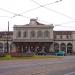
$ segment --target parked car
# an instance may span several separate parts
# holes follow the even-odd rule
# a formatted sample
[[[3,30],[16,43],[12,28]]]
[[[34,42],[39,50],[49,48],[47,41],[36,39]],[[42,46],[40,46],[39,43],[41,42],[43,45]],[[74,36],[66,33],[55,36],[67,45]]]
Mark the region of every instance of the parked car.
[[[64,51],[60,51],[56,53],[56,56],[65,56],[65,52]]]
[[[47,53],[45,52],[38,52],[38,55],[47,55]]]

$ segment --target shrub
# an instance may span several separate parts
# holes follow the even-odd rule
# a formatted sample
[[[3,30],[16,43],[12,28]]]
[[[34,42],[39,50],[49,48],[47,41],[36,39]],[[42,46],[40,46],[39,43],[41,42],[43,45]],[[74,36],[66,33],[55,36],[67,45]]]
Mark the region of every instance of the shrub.
[[[6,56],[6,54],[2,52],[0,53],[0,57],[2,57]]]
[[[16,53],[11,53],[11,56],[16,57],[20,57],[25,56],[29,57],[30,55],[30,57],[34,55],[33,53],[18,53],[14,52]]]

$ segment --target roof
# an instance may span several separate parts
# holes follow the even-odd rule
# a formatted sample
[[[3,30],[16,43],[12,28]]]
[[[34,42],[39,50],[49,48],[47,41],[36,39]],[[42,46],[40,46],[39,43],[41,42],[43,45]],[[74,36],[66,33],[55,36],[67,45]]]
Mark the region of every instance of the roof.
[[[8,31],[10,32],[6,31],[1,31],[0,34],[0,36],[5,35],[7,35],[8,32],[9,35],[13,35],[13,31]]]
[[[71,35],[73,31],[53,31],[55,36],[55,34],[58,35]]]

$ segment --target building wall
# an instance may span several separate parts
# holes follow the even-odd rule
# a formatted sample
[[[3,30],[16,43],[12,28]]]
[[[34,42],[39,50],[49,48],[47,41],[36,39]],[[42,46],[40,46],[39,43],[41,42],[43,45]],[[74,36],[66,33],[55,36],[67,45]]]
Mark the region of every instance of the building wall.
[[[3,31],[5,32],[0,32],[0,52],[7,52],[7,53],[9,52],[10,53],[11,48],[12,50],[12,44],[13,40],[12,42],[13,34],[14,33],[10,31],[8,36],[7,33],[9,32]],[[7,51],[7,41],[8,43],[9,48],[8,46],[8,52]],[[8,37],[8,38],[7,39],[7,37]]]
[[[72,36],[73,42],[72,40],[73,47],[73,51],[75,54],[75,32],[72,32]]]
[[[53,41],[53,25],[43,25],[43,24],[38,24],[38,23],[35,23],[35,21],[34,21],[34,25],[33,22],[30,21],[30,23],[28,25],[16,25],[14,26],[14,31],[13,31],[14,33],[13,33],[13,40],[14,42],[19,42],[20,39],[22,42],[25,42],[26,41],[27,42],[27,41],[30,41],[30,42],[33,41],[33,42],[38,42],[40,40],[41,42],[45,42],[50,40]],[[23,37],[24,35],[23,33],[24,33],[24,31],[27,31],[28,32],[28,36],[27,37]],[[31,31],[34,31],[35,32],[35,37],[31,37]],[[48,33],[48,37],[44,37],[44,33],[45,33],[45,31],[47,31],[50,32]],[[38,31],[41,31],[42,33],[41,35],[42,35],[42,37],[38,37]],[[19,31],[21,32],[21,37],[17,37]],[[30,40],[32,40],[30,41]],[[32,24],[33,24],[33,25]]]
[[[60,37],[61,36],[61,34],[60,35],[58,33],[60,32],[61,33],[61,31],[58,32],[57,34],[55,34],[57,31],[54,32],[53,33],[51,33],[51,30],[49,30],[50,31],[50,34],[54,35],[51,37],[51,35],[50,35],[50,38],[53,38],[53,40],[52,40],[53,43],[58,43],[60,45],[60,44],[65,43],[66,47],[68,43],[70,43],[74,46],[72,46],[73,47],[73,52],[75,52],[75,32],[74,31],[71,31],[72,33],[71,34],[66,34],[65,33],[62,35],[62,38]],[[4,34],[5,32],[3,32],[4,35],[2,35],[2,37],[0,37],[0,43],[2,43],[3,44],[3,52],[4,52],[4,44],[7,43],[7,37],[6,34]],[[13,43],[13,37],[17,39],[19,38],[16,38],[16,36],[13,35],[13,34],[18,35],[16,34],[16,30],[15,30],[12,32],[13,34],[12,34],[9,36],[11,38],[9,39],[9,45],[11,45]],[[30,34],[28,35],[29,37],[26,38],[23,38],[23,34],[22,34],[22,37],[21,37],[22,39],[25,40],[25,39],[30,39]],[[53,44],[51,45],[52,46],[51,48],[51,50],[55,51],[53,49],[54,46],[53,46]],[[32,38],[33,41],[36,38],[37,39],[37,34],[35,38]],[[69,38],[67,39],[66,36],[69,35]],[[35,31],[37,33],[38,30],[34,29]],[[29,29],[29,33],[32,31]],[[11,51],[10,47],[9,47],[9,51]],[[44,32],[45,29],[41,31]],[[22,33],[25,31],[23,30]],[[56,37],[54,37],[56,35]],[[45,39],[47,39],[46,37]],[[46,41],[47,42],[47,40]],[[63,31],[62,32],[63,32]],[[65,31],[66,32],[66,31]],[[10,32],[9,32],[10,33]],[[1,34],[1,33],[0,33]],[[44,39],[44,38],[43,38]],[[50,39],[49,39],[50,40]],[[39,40],[38,40],[39,41]]]
[[[67,46],[69,43],[72,44],[72,51],[75,52],[75,31],[53,31],[53,25],[52,24],[48,25],[42,24],[36,21],[38,20],[35,19],[31,19],[29,24],[23,25],[14,25],[13,31],[11,32],[9,32],[8,38],[8,42],[10,46],[13,42],[13,44],[12,47],[13,45],[13,50],[15,50],[16,46],[14,43],[17,42],[17,43],[20,42],[18,43],[22,42],[20,43],[24,42],[22,43],[27,42],[43,42],[50,43],[50,48],[51,46],[50,50],[54,51],[54,44],[57,43],[59,44],[59,47],[63,42],[66,46],[66,53],[67,51]],[[7,32],[0,32],[0,43],[4,44],[3,45],[3,53],[5,50],[4,49],[4,45],[7,41]],[[42,37],[38,37],[37,32],[40,31],[42,32]],[[45,37],[44,34],[45,31],[48,31],[49,32],[48,37]],[[34,31],[35,33],[35,37],[31,37],[31,32]],[[28,36],[26,37],[24,37],[24,32],[27,31]],[[18,33],[20,30],[21,34],[21,37],[18,37]],[[9,53],[11,50],[11,49],[9,46]]]

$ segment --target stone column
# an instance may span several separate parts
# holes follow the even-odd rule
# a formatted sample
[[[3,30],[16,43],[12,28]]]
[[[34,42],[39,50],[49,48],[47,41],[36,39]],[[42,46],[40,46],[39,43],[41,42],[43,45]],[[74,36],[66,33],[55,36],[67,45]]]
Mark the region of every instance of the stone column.
[[[10,48],[11,50],[10,46],[11,44],[10,43],[8,44],[9,52],[10,54]]]
[[[43,45],[42,50],[43,54],[45,52],[44,49],[45,47]]]
[[[23,54],[23,44],[21,47],[22,52]]]
[[[50,49],[53,53],[54,49],[54,45],[53,42],[50,46]]]
[[[12,54],[14,52],[16,52],[16,47],[14,43],[12,46],[12,51],[11,49]]]
[[[40,46],[36,46],[35,50],[35,54],[37,54],[38,50],[37,50],[39,47]]]
[[[66,55],[67,53],[67,44],[66,46]]]
[[[59,45],[59,52],[60,50],[60,43]]]
[[[30,48],[30,46],[28,46],[28,50],[27,53],[31,53]]]
[[[4,49],[4,42],[3,45],[3,54],[5,52]]]
[[[51,46],[49,46],[49,52],[51,52]]]

